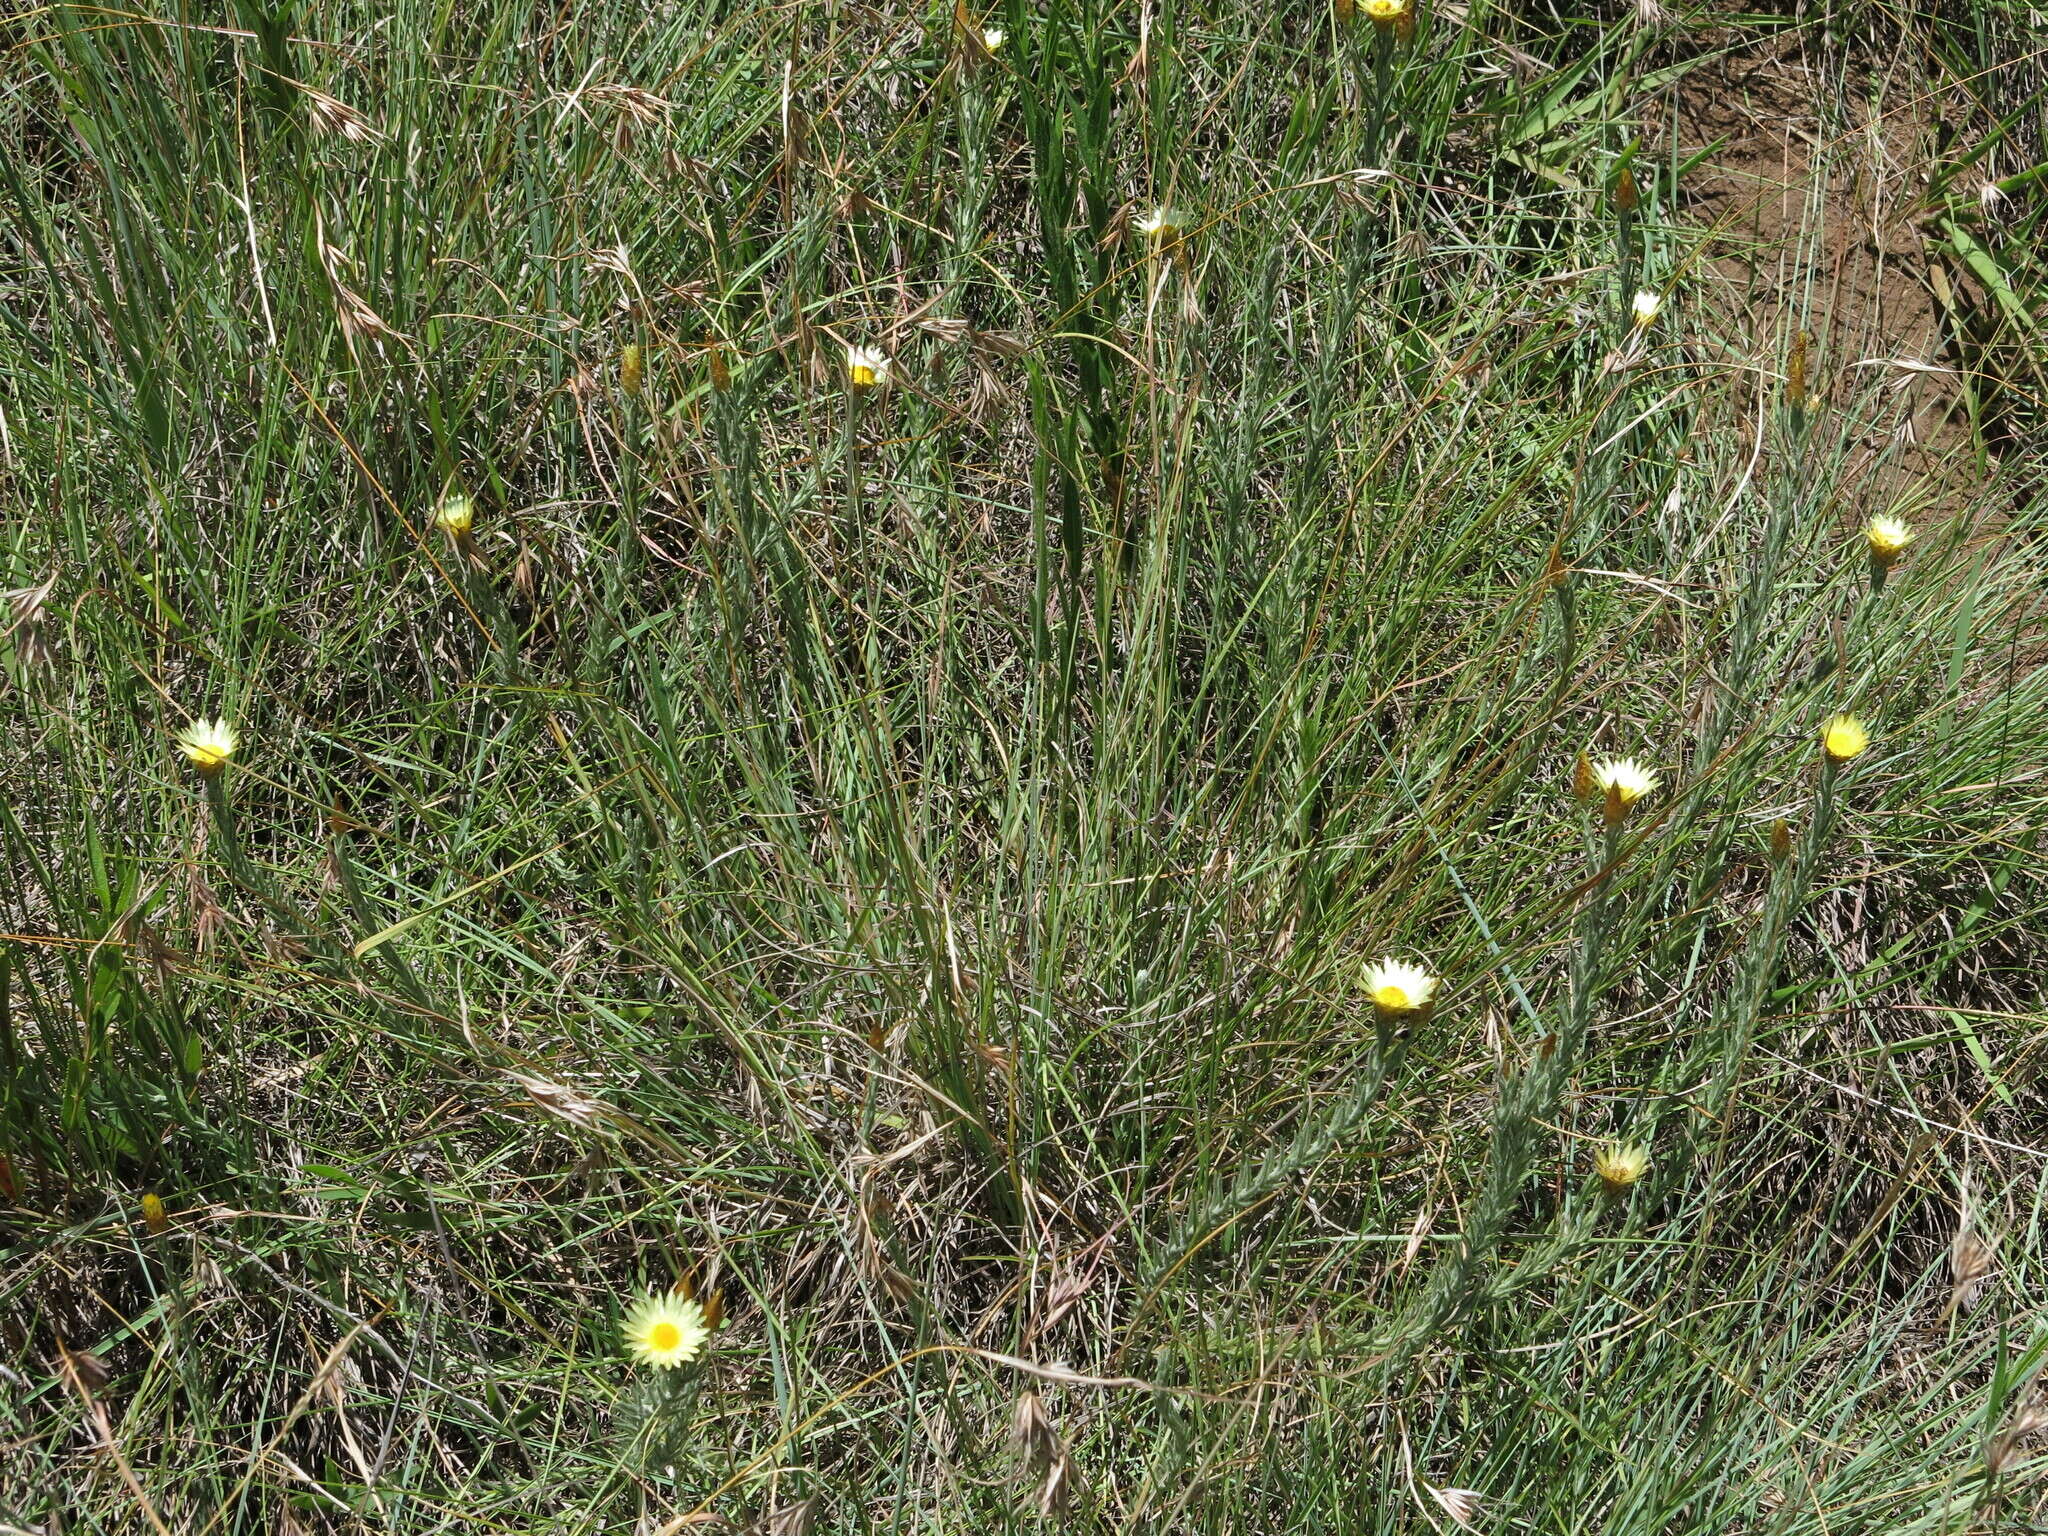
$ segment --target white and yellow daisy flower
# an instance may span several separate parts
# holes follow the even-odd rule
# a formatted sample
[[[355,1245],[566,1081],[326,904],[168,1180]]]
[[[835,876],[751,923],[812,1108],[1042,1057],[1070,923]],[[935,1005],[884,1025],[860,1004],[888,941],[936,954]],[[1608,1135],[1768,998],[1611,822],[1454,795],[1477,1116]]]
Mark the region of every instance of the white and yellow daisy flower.
[[[1187,221],[1186,216],[1178,211],[1160,206],[1135,220],[1133,226],[1139,234],[1155,240],[1162,240],[1172,237]]]
[[[1635,802],[1654,792],[1659,784],[1658,777],[1632,758],[1607,759],[1592,766],[1592,782],[1595,789],[1604,797],[1607,817],[1610,822],[1619,820]]]
[[[1644,1176],[1649,1164],[1647,1149],[1634,1145],[1611,1144],[1598,1149],[1594,1159],[1594,1172],[1610,1195],[1624,1194]]]
[[[1412,1014],[1426,1008],[1434,998],[1441,980],[1420,967],[1388,957],[1372,965],[1366,973],[1366,988],[1377,1010],[1383,1015],[1392,1016]]]
[[[1888,568],[1899,559],[1906,549],[1918,536],[1903,520],[1887,515],[1878,515],[1869,519],[1864,531],[1872,560],[1881,566]]]
[[[443,495],[435,505],[433,517],[436,525],[451,536],[460,539],[469,533],[474,522],[475,508],[472,499],[464,492],[452,491]]]
[[[849,343],[846,348],[846,363],[849,382],[856,389],[872,389],[886,382],[890,365],[887,355],[878,347]]]
[[[213,721],[201,716],[183,728],[175,738],[176,745],[201,774],[210,778],[220,773],[236,750],[239,740],[237,732],[224,716]]]
[[[700,1354],[710,1334],[701,1305],[672,1292],[652,1293],[637,1300],[625,1316],[623,1332],[628,1353],[638,1363],[666,1370],[691,1362]]]

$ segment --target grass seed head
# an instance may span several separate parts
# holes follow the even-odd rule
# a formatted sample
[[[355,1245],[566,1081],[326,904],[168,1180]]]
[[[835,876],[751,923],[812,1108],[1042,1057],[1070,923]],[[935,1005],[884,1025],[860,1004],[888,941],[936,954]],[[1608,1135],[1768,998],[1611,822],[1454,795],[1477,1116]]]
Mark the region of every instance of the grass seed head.
[[[1042,1398],[1034,1391],[1027,1390],[1020,1395],[1013,1407],[1010,1430],[1013,1451],[1032,1471],[1040,1470],[1051,1460],[1058,1444],[1058,1438]]]
[[[1952,1314],[1966,1313],[1974,1307],[1991,1279],[1996,1261],[1995,1242],[1983,1233],[1978,1218],[1977,1203],[1967,1174],[1962,1187],[1956,1227],[1950,1247],[1951,1285],[1950,1310]]]
[[[316,129],[354,143],[376,143],[383,137],[360,112],[339,99],[320,91],[302,85],[300,89],[307,100],[310,119]]]
[[[1474,1490],[1455,1488],[1438,1488],[1424,1483],[1425,1488],[1447,1517],[1462,1529],[1473,1530],[1483,1505],[1483,1495]]]

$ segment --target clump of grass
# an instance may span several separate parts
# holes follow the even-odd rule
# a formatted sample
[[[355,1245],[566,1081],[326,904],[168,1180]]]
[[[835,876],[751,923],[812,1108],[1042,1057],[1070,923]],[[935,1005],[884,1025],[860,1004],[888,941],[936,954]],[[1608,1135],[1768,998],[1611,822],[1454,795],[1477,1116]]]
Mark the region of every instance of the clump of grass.
[[[1957,1530],[2033,1519],[2039,1127],[2029,1084],[2042,954],[2038,508],[1988,416],[1969,497],[1869,513],[1862,436],[1898,425],[1877,373],[1819,396],[1809,340],[1719,318],[1683,151],[1647,148],[1660,94],[1748,34],[1642,8],[1605,26],[1377,3],[1314,15],[1077,4],[938,14],[899,8],[370,11],[348,1],[305,13],[240,6],[234,27],[57,5],[9,22],[0,416],[9,752],[0,804],[0,1335],[7,1349],[0,1515],[33,1528],[663,1530],[975,1530],[1042,1520],[1131,1529]],[[669,1370],[643,1310],[623,1354],[619,1300],[688,1284],[727,1312],[712,1347]],[[2026,253],[1973,240],[1963,150],[1929,169],[1928,228],[1996,295]],[[1978,27],[1893,18],[1961,92],[2018,13],[1975,5]],[[2002,157],[2024,148],[2035,86],[2010,76],[1955,105]],[[2012,388],[2038,349],[2012,313],[1972,345]],[[1823,21],[1776,28],[1830,58],[1840,108],[1868,77]],[[1790,386],[1755,389],[1723,343]]]

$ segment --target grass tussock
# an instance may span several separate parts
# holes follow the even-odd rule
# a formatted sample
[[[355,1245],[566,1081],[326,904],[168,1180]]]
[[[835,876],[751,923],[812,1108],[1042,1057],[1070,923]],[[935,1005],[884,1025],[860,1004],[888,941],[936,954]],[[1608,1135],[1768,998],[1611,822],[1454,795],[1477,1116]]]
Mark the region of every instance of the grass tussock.
[[[0,1530],[213,1532],[1720,1531],[1825,1536],[2032,1530],[2041,1519],[2042,970],[2048,954],[2038,260],[2043,76],[2031,13],[1995,0],[1764,16],[1620,6],[1578,19],[1481,5],[810,7],[236,4],[219,10],[35,6],[0,23],[0,710]],[[1770,185],[1728,119],[1771,131],[1797,178]]]

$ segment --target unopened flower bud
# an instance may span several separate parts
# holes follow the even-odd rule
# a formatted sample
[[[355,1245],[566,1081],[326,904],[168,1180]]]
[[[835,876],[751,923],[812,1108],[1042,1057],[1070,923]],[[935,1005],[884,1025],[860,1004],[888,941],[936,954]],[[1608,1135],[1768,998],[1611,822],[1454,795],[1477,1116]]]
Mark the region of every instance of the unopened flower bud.
[[[1770,851],[1774,861],[1781,863],[1791,856],[1793,843],[1790,830],[1785,818],[1776,818],[1773,823],[1770,832]]]
[[[1576,758],[1572,775],[1572,793],[1584,805],[1594,800],[1599,792],[1591,760],[1587,752],[1581,751]]]

